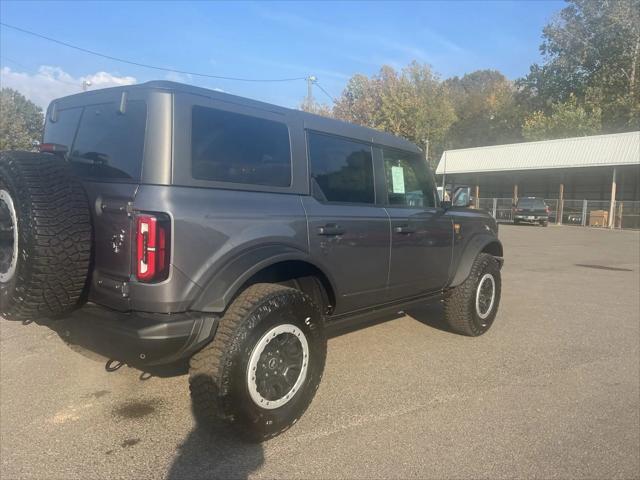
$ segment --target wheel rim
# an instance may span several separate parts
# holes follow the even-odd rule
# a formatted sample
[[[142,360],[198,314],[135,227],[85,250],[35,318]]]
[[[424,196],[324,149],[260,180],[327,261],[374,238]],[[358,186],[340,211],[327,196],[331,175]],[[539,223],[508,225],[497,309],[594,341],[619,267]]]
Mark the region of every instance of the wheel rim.
[[[486,273],[480,280],[478,284],[475,303],[477,315],[484,321],[491,313],[495,300],[495,280],[492,274]]]
[[[302,330],[291,324],[283,324],[272,328],[263,335],[253,349],[249,361],[247,371],[247,382],[250,396],[254,403],[263,409],[274,409],[282,406],[289,402],[300,389],[307,376],[309,357],[309,348],[307,340]]]
[[[0,283],[5,283],[12,279],[16,271],[18,255],[18,225],[17,216],[14,203],[9,193],[5,190],[0,190]]]

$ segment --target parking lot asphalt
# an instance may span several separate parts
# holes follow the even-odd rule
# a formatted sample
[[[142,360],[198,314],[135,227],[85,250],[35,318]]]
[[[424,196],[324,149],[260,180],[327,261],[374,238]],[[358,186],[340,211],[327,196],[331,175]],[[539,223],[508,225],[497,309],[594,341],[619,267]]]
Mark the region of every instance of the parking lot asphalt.
[[[67,343],[50,327],[33,323],[28,325],[0,320],[0,475],[1,479],[240,478],[640,478],[640,233],[569,227],[507,226],[500,227],[506,261],[503,271],[503,295],[496,323],[483,338],[466,338],[447,332],[442,323],[440,306],[418,308],[405,317],[346,332],[331,339],[324,379],[311,407],[297,425],[278,438],[261,445],[242,444],[222,428],[211,431],[202,430],[192,416],[186,376],[148,377],[130,366],[107,374],[104,359]]]

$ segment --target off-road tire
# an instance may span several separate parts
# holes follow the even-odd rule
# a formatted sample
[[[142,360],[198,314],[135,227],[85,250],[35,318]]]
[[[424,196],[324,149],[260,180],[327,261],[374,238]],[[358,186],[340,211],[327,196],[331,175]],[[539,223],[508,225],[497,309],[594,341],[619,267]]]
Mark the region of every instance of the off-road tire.
[[[542,224],[541,225],[544,227],[548,227],[549,223],[548,221],[544,221],[540,223]]]
[[[480,253],[476,258],[467,279],[461,284],[449,291],[444,300],[444,308],[445,318],[450,328],[457,333],[469,336],[479,336],[486,332],[492,325],[498,310],[501,292],[501,280],[499,263],[493,256],[485,253]],[[491,274],[494,280],[495,296],[489,315],[483,319],[478,314],[476,306],[476,296],[480,280],[486,274]]]
[[[249,287],[238,296],[220,321],[213,341],[192,357],[190,361],[190,387],[195,416],[199,420],[214,426],[219,419],[230,423],[244,440],[255,442],[267,440],[285,431],[301,417],[311,402],[319,385],[323,373],[326,355],[326,342],[321,311],[309,296],[298,290],[275,284],[258,283]],[[308,370],[303,384],[287,403],[275,409],[265,409],[258,406],[250,397],[247,377],[248,362],[254,348],[263,334],[279,324],[293,324],[303,332],[308,342],[309,350]]]
[[[25,321],[58,317],[72,311],[79,305],[87,284],[90,264],[92,232],[88,200],[81,184],[74,176],[66,162],[54,155],[19,151],[0,152],[0,189],[8,193],[14,205],[17,219],[18,245],[15,272],[5,281],[0,283],[0,315],[7,319]]]

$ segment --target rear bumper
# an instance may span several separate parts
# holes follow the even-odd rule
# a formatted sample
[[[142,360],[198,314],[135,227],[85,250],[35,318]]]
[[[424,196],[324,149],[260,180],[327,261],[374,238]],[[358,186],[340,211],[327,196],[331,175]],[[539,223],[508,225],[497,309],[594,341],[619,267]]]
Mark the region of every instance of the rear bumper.
[[[548,215],[539,215],[535,214],[531,215],[523,214],[517,214],[512,218],[515,220],[527,222],[533,222],[548,221]]]
[[[219,317],[209,314],[193,312],[178,314],[153,314],[138,312],[123,313],[90,304],[74,312],[69,320],[66,333],[70,341],[111,359],[118,360],[135,365],[148,366],[172,363],[189,357],[212,339],[218,326]]]

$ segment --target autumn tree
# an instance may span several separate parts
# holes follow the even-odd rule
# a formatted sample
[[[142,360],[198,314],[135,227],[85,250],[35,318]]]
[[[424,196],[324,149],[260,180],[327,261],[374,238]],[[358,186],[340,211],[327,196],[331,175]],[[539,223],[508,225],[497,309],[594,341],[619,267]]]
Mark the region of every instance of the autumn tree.
[[[43,125],[43,114],[41,108],[25,98],[21,93],[9,88],[3,88],[0,92],[0,150],[32,150],[37,142],[41,140]]]
[[[298,109],[306,112],[318,115],[329,117],[333,116],[332,107],[322,103],[317,102],[314,98],[305,97],[305,99],[299,104]]]
[[[433,72],[429,66],[414,62],[399,72],[388,66],[383,66],[378,74],[371,77],[356,75],[351,78],[341,96],[334,106],[333,113],[338,118],[406,138],[424,147],[428,140],[430,145],[429,154],[430,161],[436,163],[445,145],[446,133],[455,119],[455,112],[445,86]]]

